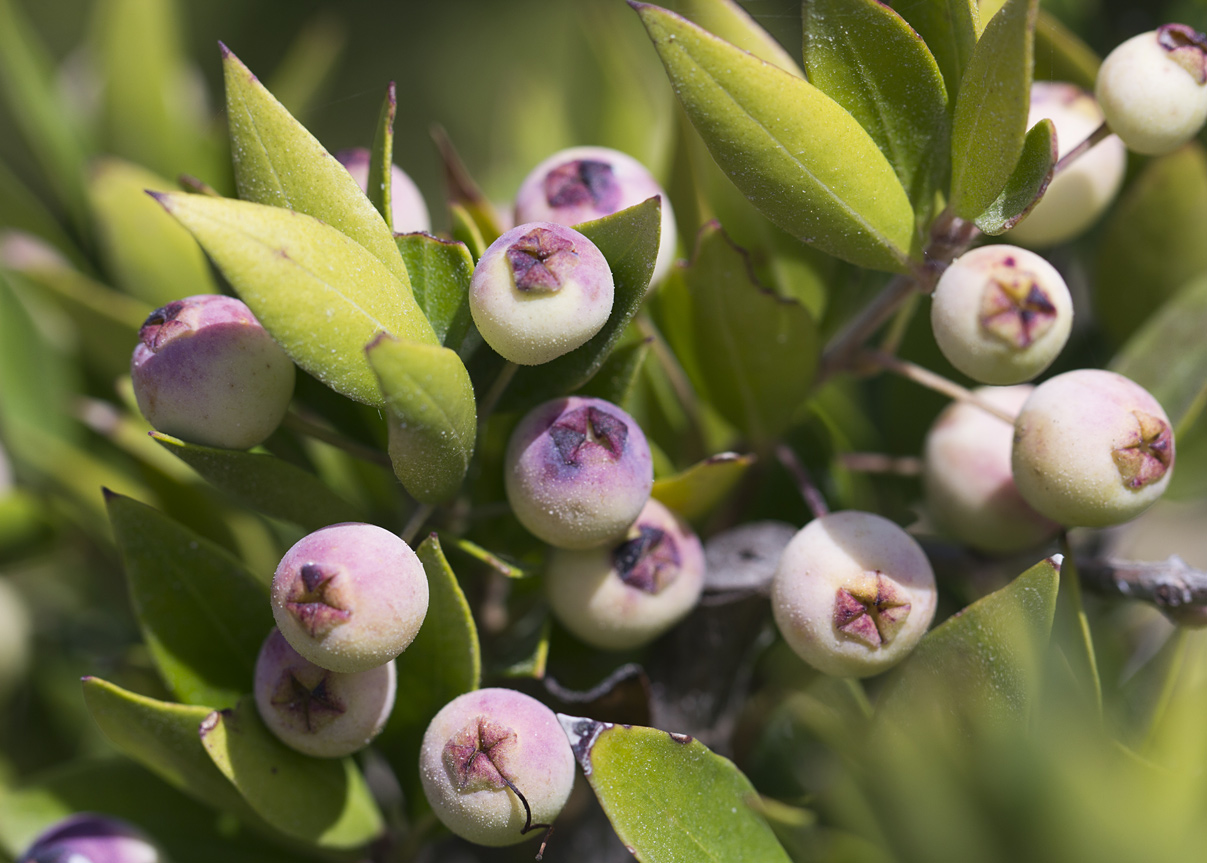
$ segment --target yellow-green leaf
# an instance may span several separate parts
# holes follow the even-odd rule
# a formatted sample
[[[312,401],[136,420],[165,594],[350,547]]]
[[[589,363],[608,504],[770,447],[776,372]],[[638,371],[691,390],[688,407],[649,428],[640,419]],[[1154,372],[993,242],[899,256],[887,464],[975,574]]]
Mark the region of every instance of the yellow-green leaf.
[[[751,454],[742,455],[726,452],[712,456],[674,475],[656,480],[651,495],[687,520],[696,520],[706,515],[732,491],[755,459]]]
[[[1024,147],[1015,169],[998,198],[975,220],[976,226],[985,234],[996,236],[1012,228],[1030,212],[1042,197],[1052,179],[1058,156],[1056,130],[1051,120],[1045,119],[1037,123],[1026,135]]]

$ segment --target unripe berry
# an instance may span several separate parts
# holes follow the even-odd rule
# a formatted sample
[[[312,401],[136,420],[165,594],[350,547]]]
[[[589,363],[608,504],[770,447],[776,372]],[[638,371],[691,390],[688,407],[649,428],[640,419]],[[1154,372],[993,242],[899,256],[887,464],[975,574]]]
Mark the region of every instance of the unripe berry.
[[[1025,403],[1015,423],[1012,463],[1016,485],[1027,502],[1042,514],[1066,526],[1102,527],[1121,523],[1135,517],[1161,496],[1170,480],[1174,459],[1174,439],[1167,415],[1155,398],[1135,382],[1112,372],[1093,368],[1064,373],[1041,384]]]
[[[300,539],[281,559],[272,582],[271,599],[276,624],[289,643],[307,660],[332,671],[357,672],[383,665],[399,655],[413,640],[425,617],[428,604],[428,584],[422,564],[409,546],[393,533],[371,524],[345,523],[324,527]]]
[[[1126,167],[1126,149],[1119,137],[1109,136],[1079,156],[1053,178],[1043,196],[1028,215],[1009,232],[1010,241],[1034,248],[1044,248],[1074,239],[1090,227],[1113,201],[1122,183]],[[1061,82],[1037,81],[1032,84],[1028,128],[1046,118],[1052,121],[1056,129],[1059,155],[1063,156],[1087,139],[1103,122],[1104,115],[1091,94],[1072,84]]]
[[[390,185],[392,229],[395,233],[431,232],[431,225],[429,213],[421,193],[414,181],[398,165],[391,165],[391,187]],[[363,191],[367,190],[371,154],[366,148],[350,148],[336,153],[336,158],[349,172]]]
[[[554,712],[534,698],[509,689],[489,688],[460,695],[439,711],[426,729],[420,754],[419,769],[425,795],[436,816],[452,832],[472,842],[492,846],[512,845],[523,840],[527,829],[548,825],[557,817],[568,799],[574,781],[574,755]]]
[[[904,658],[924,635],[935,613],[936,597],[933,570],[919,544],[895,523],[875,514],[845,510],[817,518],[804,527],[785,548],[772,585],[772,606],[777,626],[790,647],[805,661],[826,674],[842,677],[862,677],[880,673]]]
[[[263,442],[282,421],[293,393],[295,370],[292,361],[240,300],[218,295],[200,295],[173,302],[153,312],[142,325],[130,368],[139,410],[156,429],[194,443],[230,449],[245,449]]]
[[[362,749],[376,737],[384,727],[395,702],[396,672],[394,661],[364,671],[349,673],[334,672],[311,663],[291,647],[279,630],[274,628],[262,646],[255,666],[254,695],[258,711],[268,729],[289,747],[308,755],[324,758],[342,757]]]
[[[957,402],[948,406],[936,419],[925,439],[923,481],[927,510],[938,527],[962,543],[988,553],[1008,553],[1031,548],[1055,536],[1060,526],[1036,512],[1023,498],[1014,484],[1011,463],[1014,426],[969,403]],[[981,400],[1015,415],[1034,389],[1029,384],[1003,388],[980,388],[974,391]]]
[[[1095,92],[1110,129],[1134,152],[1153,155],[1168,153],[1194,137],[1207,119],[1207,37],[1185,25],[1170,24],[1131,38],[1115,48],[1100,65]]]
[[[515,209],[515,223],[546,221],[571,226],[597,219],[636,205],[656,195],[661,198],[661,228],[659,249],[651,284],[657,284],[668,274],[674,261],[677,238],[676,222],[669,198],[645,166],[625,153],[604,147],[585,146],[567,149],[554,154],[536,166],[522,183],[517,194]]]
[[[517,518],[532,533],[554,547],[578,549],[600,545],[624,533],[636,519],[649,497],[653,482],[652,458],[645,436],[632,417],[612,403],[597,398],[569,397],[544,403],[525,416],[512,433],[505,456],[504,478],[508,500]]]
[[[1053,361],[1067,341],[1073,318],[1072,300],[1063,278],[1048,262],[1031,251],[1008,245],[980,246],[956,259],[940,278],[934,292],[931,312],[932,330],[941,352],[958,370],[980,382],[1001,385],[1019,383],[1035,377]]]
[[[89,813],[78,813],[56,823],[39,835],[25,853],[19,857],[18,863],[162,863],[167,858],[147,835],[130,823],[113,817]]]
[[[476,265],[469,290],[470,307],[474,322],[486,342],[504,358],[524,366],[548,362],[584,344],[605,325],[612,309],[615,287],[609,265],[597,247],[585,236],[571,228],[549,222],[525,223],[504,233],[489,246]]]
[[[618,650],[640,646],[656,638],[688,614],[697,603],[703,587],[705,565],[702,546],[688,525],[657,500],[650,499],[626,534],[606,546],[584,550],[552,550],[546,569],[546,590],[553,613],[564,626],[585,642],[603,649]]]

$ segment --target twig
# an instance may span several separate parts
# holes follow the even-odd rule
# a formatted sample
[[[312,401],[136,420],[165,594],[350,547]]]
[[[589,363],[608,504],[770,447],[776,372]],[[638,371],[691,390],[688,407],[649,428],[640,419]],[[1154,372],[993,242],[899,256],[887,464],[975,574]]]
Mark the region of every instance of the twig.
[[[882,291],[835,335],[824,349],[815,386],[818,385],[845,366],[851,356],[870,336],[878,330],[917,289],[917,280],[911,275],[897,275],[887,284]]]
[[[421,504],[411,515],[399,536],[409,545],[418,533],[423,524],[431,515],[434,509],[433,505],[427,504]]]
[[[1053,177],[1057,176],[1064,170],[1068,168],[1072,162],[1087,152],[1097,144],[1112,134],[1105,120],[1101,125],[1094,130],[1086,139],[1060,157],[1053,170]]]
[[[795,479],[803,499],[815,518],[821,518],[829,513],[829,508],[823,496],[813,481],[806,467],[798,458],[793,450],[787,444],[778,444],[775,450],[776,456],[781,463]]]
[[[478,412],[478,420],[479,428],[483,428],[486,420],[493,412],[506,389],[515,375],[519,368],[518,364],[508,361],[504,366],[479,405]]]
[[[356,442],[337,432],[309,419],[291,410],[285,417],[282,425],[298,433],[321,441],[344,451],[361,460],[391,468],[392,464],[388,454]]]
[[[1016,417],[979,397],[967,388],[911,362],[874,350],[866,350],[861,354],[869,364],[883,368],[951,398],[970,404],[996,417],[1013,426]]]
[[[1077,562],[1082,582],[1088,587],[1100,593],[1144,600],[1152,603],[1162,610],[1174,610],[1189,606],[1207,606],[1207,572],[1190,567],[1179,555],[1171,555],[1167,560],[1155,562],[1132,561],[1113,558],[1100,558]]]
[[[900,457],[879,453],[842,453],[838,457],[840,463],[845,469],[861,473],[890,474],[901,476],[919,476],[922,471],[922,459],[912,456]]]

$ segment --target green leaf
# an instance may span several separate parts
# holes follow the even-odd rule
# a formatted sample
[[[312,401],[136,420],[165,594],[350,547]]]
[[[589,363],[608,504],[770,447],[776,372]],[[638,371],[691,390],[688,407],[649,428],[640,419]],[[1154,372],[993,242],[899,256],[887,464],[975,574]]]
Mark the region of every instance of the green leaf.
[[[674,14],[655,6],[634,2],[682,104],[719,166],[765,216],[792,235],[844,260],[874,269],[901,271],[907,268],[915,237],[913,212],[906,194],[884,155],[851,115],[817,88],[727,43]]]
[[[674,475],[656,480],[651,495],[687,520],[696,520],[704,517],[732,491],[756,459],[752,454],[741,455],[728,452],[711,456]]]
[[[637,859],[645,863],[669,861],[755,861],[773,863],[790,860],[755,807],[758,794],[746,777],[730,762],[691,737],[639,726],[625,726],[558,714],[582,769],[619,838]]]
[[[518,579],[533,577],[537,573],[537,569],[526,569],[516,562],[511,560],[507,560],[467,539],[457,537],[453,542],[453,547],[476,560],[480,561],[492,569],[509,578]]]
[[[9,229],[29,233],[45,241],[58,252],[69,257],[75,266],[87,266],[85,257],[60,224],[48,204],[44,201],[27,185],[25,181],[0,160],[0,224]],[[11,253],[6,253],[5,267],[11,265]]]
[[[1110,337],[1117,343],[1123,343],[1158,307],[1193,278],[1207,270],[1207,243],[1203,243],[1203,227],[1207,222],[1207,152],[1197,142],[1149,162],[1114,207],[1103,230],[1094,283],[1095,311]]]
[[[504,229],[500,215],[468,171],[444,128],[437,124],[432,127],[431,133],[440,156],[453,226],[452,237],[466,244],[473,253],[474,259],[479,258],[487,246],[503,233]]]
[[[274,625],[266,590],[230,553],[151,507],[109,491],[106,501],[117,545],[122,554],[132,603],[150,653],[170,691],[187,703],[221,707],[232,704],[250,687],[260,646]]]
[[[1035,51],[1035,77],[1049,80],[1071,82],[1091,92],[1094,88],[1101,60],[1091,48],[1047,10],[1041,8],[1037,21]]]
[[[251,816],[251,811],[236,790],[208,757],[199,737],[199,726],[212,712],[211,708],[168,703],[129,692],[103,680],[90,676],[82,679],[83,698],[89,712],[110,742],[121,751],[173,786],[206,804],[242,817]]]
[[[1038,0],[1009,0],[989,22],[974,49],[956,98],[952,130],[952,176],[949,208],[958,216],[972,220],[982,214],[1002,192],[1015,169],[1023,150],[1029,105]]]
[[[390,82],[381,110],[376,133],[370,155],[366,194],[372,204],[382,217],[389,229],[393,232],[392,213],[392,177],[394,126],[397,104],[395,83]]]
[[[673,4],[676,11],[709,32],[764,61],[780,68],[798,77],[805,78],[804,73],[793,57],[734,0],[678,0]]]
[[[660,208],[656,197],[642,203],[594,221],[576,225],[575,229],[592,241],[604,256],[612,272],[615,287],[613,307],[608,320],[597,334],[580,347],[548,363],[520,368],[502,399],[502,409],[512,409],[577,390],[598,372],[624,334],[626,328],[641,306],[651,278],[659,244]]]
[[[381,408],[383,404],[377,381],[365,357],[363,347],[381,332],[433,345],[436,337],[408,288],[398,283],[381,263],[358,244],[330,226],[299,212],[248,202],[178,193],[156,196],[162,205],[189,229],[253,313],[301,368],[347,397]]]
[[[650,351],[650,339],[640,341],[618,347],[612,352],[596,374],[578,391],[580,395],[601,398],[623,408],[635,385],[642,366]]]
[[[693,259],[683,271],[683,283],[664,285],[668,301],[678,300],[684,310],[665,335],[684,365],[697,391],[728,421],[738,428],[760,449],[769,446],[788,426],[810,390],[818,361],[819,347],[816,327],[809,313],[796,301],[783,299],[758,285],[751,273],[746,254],[731,243],[721,227],[714,222],[701,229]]]
[[[364,521],[364,514],[356,507],[341,498],[316,476],[288,462],[273,455],[207,447],[189,443],[159,432],[152,432],[151,437],[165,449],[187,464],[214,486],[230,494],[263,514],[295,523],[307,531],[313,531],[328,525],[346,521]]]
[[[475,263],[465,243],[443,240],[425,233],[398,234],[395,239],[410,274],[413,295],[430,322],[440,343],[454,351],[460,348],[472,324],[467,294]]]
[[[346,169],[283,107],[236,56],[223,46],[228,121],[238,194],[242,200],[291,209],[321,220],[351,238],[377,257],[400,283],[402,292],[409,293],[409,279],[389,228]]]
[[[851,113],[887,157],[916,211],[931,205],[938,177],[945,172],[944,154],[949,143],[947,95],[939,67],[923,41],[897,12],[878,0],[806,0],[802,5],[804,66],[811,83]]]
[[[390,423],[390,455],[395,473],[410,495],[422,503],[441,503],[454,496],[463,481],[474,451],[477,428],[477,410],[473,388],[468,372],[456,353],[445,347],[381,336],[366,347],[366,355],[379,381]]]
[[[1004,233],[1023,219],[1040,200],[1052,179],[1058,154],[1055,126],[1050,120],[1044,118],[1027,133],[1023,151],[1013,173],[998,198],[975,220],[975,224],[983,233],[994,236]]]
[[[108,271],[122,289],[156,307],[189,296],[219,292],[198,242],[149,195],[147,191],[170,192],[175,185],[138,165],[107,157],[95,164],[89,185],[89,195],[97,223],[97,234]]]
[[[949,105],[953,105],[971,58],[981,30],[977,0],[919,0],[919,2],[897,3],[895,8],[920,36],[934,57],[943,77],[949,99]]]
[[[253,811],[269,824],[288,835],[325,848],[352,848],[362,846],[379,837],[384,829],[382,817],[364,779],[352,758],[321,759],[305,756],[281,743],[264,725],[249,695],[233,708],[210,713],[200,727],[200,741],[213,764],[237,788]]]

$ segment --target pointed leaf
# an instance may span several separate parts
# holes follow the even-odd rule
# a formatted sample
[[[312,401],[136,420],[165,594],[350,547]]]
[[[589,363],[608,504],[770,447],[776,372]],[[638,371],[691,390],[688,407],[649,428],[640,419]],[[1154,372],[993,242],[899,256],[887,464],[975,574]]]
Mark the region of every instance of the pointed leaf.
[[[763,863],[788,862],[787,855],[756,808],[757,793],[746,777],[730,762],[691,737],[639,726],[625,726],[558,714],[585,775],[618,836],[635,857],[643,863],[679,861],[759,861]]]
[[[123,557],[132,604],[149,650],[167,686],[186,703],[221,707],[234,703],[251,682],[258,650],[274,623],[264,586],[226,551],[149,506],[110,492],[106,499],[117,545]]]
[[[977,0],[919,0],[919,2],[898,3],[895,8],[921,37],[934,57],[942,73],[949,99],[949,105],[953,105],[979,36],[981,27]]]
[[[741,49],[798,77],[805,77],[800,67],[790,54],[744,9],[734,0],[679,0],[674,4],[676,11],[709,32]]]
[[[431,324],[440,343],[453,350],[459,349],[472,324],[468,300],[469,285],[474,267],[473,259],[467,246],[463,243],[443,240],[425,233],[396,235],[395,240],[409,272],[414,297]]]
[[[397,106],[395,82],[390,82],[379,117],[378,125],[370,157],[367,184],[367,197],[383,218],[388,228],[393,232],[392,213],[392,190],[391,186],[393,157],[394,123]]]
[[[247,202],[178,193],[156,196],[160,203],[189,229],[253,313],[300,367],[333,389],[360,402],[380,407],[384,402],[362,348],[381,332],[433,345],[436,337],[408,289],[402,288],[379,261],[339,231],[303,213]]]
[[[1058,156],[1058,145],[1054,123],[1045,118],[1035,125],[1027,134],[1018,163],[1001,194],[974,222],[983,233],[993,236],[999,235],[1012,228],[1027,215],[1042,197],[1052,179]]]
[[[364,779],[352,758],[321,759],[305,756],[281,743],[264,725],[249,695],[233,708],[210,713],[200,726],[201,743],[213,764],[237,788],[253,811],[269,824],[288,835],[325,848],[352,848],[362,846],[379,837],[384,828],[382,817]]]
[[[755,460],[753,455],[728,452],[715,455],[693,465],[680,473],[656,480],[651,495],[687,520],[696,520],[705,516],[733,490]]]
[[[958,217],[972,219],[984,212],[1004,189],[1023,151],[1032,77],[1034,40],[1038,0],[1009,0],[989,22],[974,49],[955,103],[952,131],[952,171],[950,208]]]
[[[843,260],[875,269],[901,271],[908,267],[910,249],[915,242],[913,213],[906,194],[884,155],[851,115],[817,88],[739,49],[666,10],[633,0],[684,108],[719,166],[765,216],[791,234]]]
[[[453,237],[462,241],[473,251],[474,259],[478,258],[487,246],[503,233],[504,228],[499,214],[469,172],[444,128],[436,123],[430,131],[440,155],[448,200],[454,223]],[[462,237],[462,232],[474,236],[481,242],[480,246]],[[461,226],[460,232],[455,228]]]
[[[283,107],[236,56],[223,46],[227,114],[238,194],[242,200],[295,210],[325,222],[351,238],[379,259],[401,284],[403,292],[409,292],[409,280],[388,226],[345,168]]]
[[[807,0],[802,4],[804,65],[810,82],[851,113],[887,157],[916,210],[931,204],[937,177],[945,167],[942,158],[948,144],[947,95],[938,65],[923,41],[898,13],[878,0]]]
[[[453,547],[467,555],[483,563],[495,571],[509,578],[516,579],[530,578],[537,574],[537,570],[532,568],[526,569],[514,560],[508,560],[464,538],[453,539]]]
[[[273,455],[207,447],[189,443],[159,432],[152,432],[151,437],[165,449],[190,466],[214,486],[231,494],[249,506],[266,515],[295,523],[310,532],[325,526],[346,521],[364,521],[364,515],[354,506],[341,498],[317,477],[288,462]]]
[[[374,340],[366,349],[368,360],[378,378],[390,420],[390,453],[395,473],[413,498],[424,503],[444,502],[456,494],[464,478],[474,451],[477,428],[477,411],[473,388],[468,372],[456,353],[447,348],[383,336]]]

